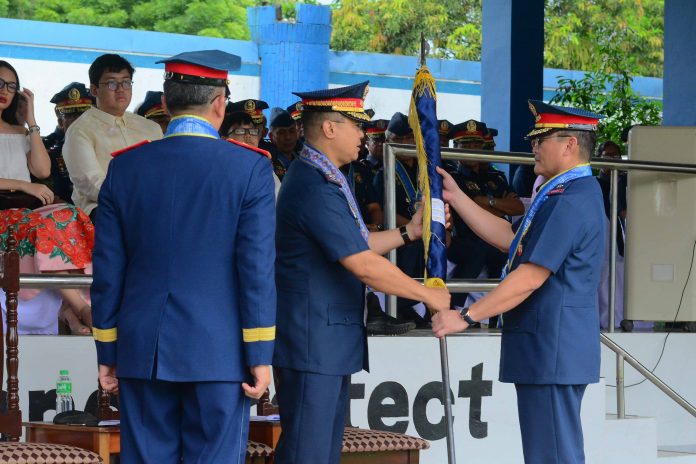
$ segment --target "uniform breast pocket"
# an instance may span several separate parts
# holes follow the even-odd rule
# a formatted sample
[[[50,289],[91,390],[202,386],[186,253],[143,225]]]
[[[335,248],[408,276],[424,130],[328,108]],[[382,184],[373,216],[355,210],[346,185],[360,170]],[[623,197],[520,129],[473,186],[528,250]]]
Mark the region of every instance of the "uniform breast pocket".
[[[333,303],[328,305],[328,321],[329,325],[363,325],[363,309],[358,305]]]
[[[522,311],[516,310],[503,314],[503,332],[532,333],[536,333],[538,322],[538,314],[536,309],[526,309]]]

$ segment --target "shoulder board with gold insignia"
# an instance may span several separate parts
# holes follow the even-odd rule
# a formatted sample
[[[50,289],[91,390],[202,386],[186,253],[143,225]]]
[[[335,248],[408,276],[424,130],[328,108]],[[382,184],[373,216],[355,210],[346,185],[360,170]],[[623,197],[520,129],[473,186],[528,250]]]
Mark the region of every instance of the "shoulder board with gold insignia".
[[[122,149],[116,151],[111,153],[111,156],[114,158],[120,155],[133,149],[147,144],[151,142],[150,140],[144,140],[142,141]]]
[[[256,152],[266,157],[270,160],[272,158],[271,154],[267,151],[235,140],[231,139],[227,139],[227,141],[234,144],[242,147]]]

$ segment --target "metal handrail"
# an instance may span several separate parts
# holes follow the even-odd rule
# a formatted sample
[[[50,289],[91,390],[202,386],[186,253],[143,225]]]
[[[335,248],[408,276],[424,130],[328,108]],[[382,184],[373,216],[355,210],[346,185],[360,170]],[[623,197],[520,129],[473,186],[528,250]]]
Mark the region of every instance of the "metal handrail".
[[[626,171],[631,170],[636,170],[664,172],[684,174],[696,174],[696,165],[690,164],[644,161],[625,160],[591,159],[591,167],[611,169],[612,173],[610,180],[610,189],[612,193],[611,206],[610,231],[613,238],[610,243],[610,269],[609,302],[609,332],[613,334],[615,325],[616,275],[616,259],[617,249],[615,237],[618,230],[617,215],[618,170]],[[388,230],[396,227],[396,217],[395,174],[394,161],[396,156],[417,157],[415,145],[385,143],[383,152],[384,168],[385,225]],[[485,161],[495,163],[534,164],[534,156],[528,153],[446,148],[441,147],[441,159],[460,160]],[[385,310],[392,316],[396,316],[396,296],[388,295],[385,302]],[[449,291],[465,293],[472,290],[458,290],[456,278],[447,283]],[[392,263],[396,264],[396,250],[391,250],[387,256]]]
[[[618,231],[618,171],[637,170],[684,174],[696,174],[696,165],[647,161],[591,159],[591,167],[611,169],[610,184],[611,197],[610,204],[610,274],[609,297],[609,332],[614,333],[615,317],[616,283],[616,258],[617,252],[616,235]],[[647,379],[688,412],[696,418],[696,408],[692,405],[646,368],[635,358],[604,334],[600,334],[602,343],[616,353],[617,416],[622,419],[625,417],[624,362],[627,362]],[[385,222],[388,229],[396,227],[395,172],[394,162],[396,156],[417,157],[416,147],[412,145],[385,143],[383,152],[385,201]],[[534,164],[534,157],[528,153],[488,151],[464,149],[443,148],[441,152],[442,159],[484,161],[495,163]],[[464,280],[454,279],[447,282],[447,288],[452,292],[490,291],[499,284],[500,280]],[[388,295],[386,299],[386,310],[391,316],[396,316],[396,296]],[[392,250],[387,256],[396,265],[396,251]]]
[[[602,343],[617,354],[617,368],[617,412],[620,419],[625,418],[625,404],[623,390],[624,381],[623,372],[623,362],[625,361],[644,376],[648,380],[689,413],[696,418],[696,407],[690,403],[644,366],[634,357],[624,349],[618,345],[605,334],[600,334]],[[619,387],[621,392],[619,394]]]
[[[41,289],[48,288],[63,288],[80,289],[89,288],[92,283],[92,275],[62,274],[20,274],[19,284],[21,288]]]

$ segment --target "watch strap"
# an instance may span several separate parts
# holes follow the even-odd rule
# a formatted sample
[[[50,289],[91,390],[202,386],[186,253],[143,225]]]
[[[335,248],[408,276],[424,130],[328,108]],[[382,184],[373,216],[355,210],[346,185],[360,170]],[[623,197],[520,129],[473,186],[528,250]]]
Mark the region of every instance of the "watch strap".
[[[412,241],[409,236],[407,230],[406,225],[402,225],[398,229],[402,238],[404,241],[404,245],[406,245],[412,242]]]
[[[460,311],[461,318],[470,325],[476,324],[477,322],[472,319],[469,315],[469,308],[465,308]]]

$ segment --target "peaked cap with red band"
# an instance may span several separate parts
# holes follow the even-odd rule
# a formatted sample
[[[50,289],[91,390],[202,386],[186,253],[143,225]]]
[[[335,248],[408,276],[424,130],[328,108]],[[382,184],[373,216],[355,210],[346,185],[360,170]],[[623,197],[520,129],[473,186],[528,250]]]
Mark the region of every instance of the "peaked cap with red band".
[[[449,133],[449,138],[455,142],[483,142],[487,129],[486,124],[482,122],[471,119],[469,120],[452,126]]]
[[[589,111],[581,109],[551,105],[538,100],[528,100],[530,110],[535,118],[534,129],[527,134],[526,138],[532,138],[553,130],[560,129],[587,131],[597,131],[598,125],[598,121],[604,117]]]
[[[350,119],[361,122],[370,121],[370,116],[365,112],[364,105],[364,100],[368,90],[369,80],[361,83],[350,86],[309,92],[292,92],[301,99],[302,111],[315,112],[315,111],[326,112],[337,112]]]
[[[165,64],[165,72],[164,79],[186,84],[225,87],[227,96],[229,95],[228,82],[228,72],[239,70],[241,66],[241,57],[218,50],[204,50],[202,51],[185,52],[156,62]]]
[[[380,119],[376,120],[372,120],[364,125],[366,134],[369,138],[384,138],[389,122],[388,120],[384,119]]]
[[[260,124],[265,122],[265,116],[262,110],[268,109],[269,107],[268,103],[264,101],[252,99],[245,99],[237,102],[229,103],[226,108],[226,113],[228,114],[245,112],[251,117],[254,124]]]
[[[87,110],[93,106],[94,98],[84,84],[77,82],[72,82],[65,87],[59,92],[53,96],[50,102],[56,104],[56,110],[62,114],[81,113]]]

